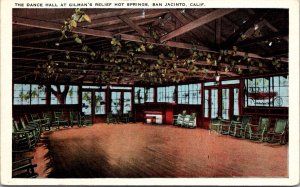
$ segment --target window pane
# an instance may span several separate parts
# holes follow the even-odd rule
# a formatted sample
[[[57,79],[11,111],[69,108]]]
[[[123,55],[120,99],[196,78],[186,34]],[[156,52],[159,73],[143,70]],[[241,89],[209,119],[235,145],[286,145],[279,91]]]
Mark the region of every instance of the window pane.
[[[234,105],[233,114],[235,115],[239,115],[239,101],[238,103],[239,99],[239,90],[240,89],[236,88],[234,90],[234,96],[233,94],[234,98]]]
[[[189,100],[189,89],[188,85],[179,85],[178,88],[178,103],[181,104],[188,104]]]
[[[142,87],[135,87],[134,90],[135,94],[134,99],[135,103],[139,104],[144,103],[144,93],[145,95],[144,90],[144,88]]]
[[[229,89],[222,89],[222,118],[225,119],[229,119]]]
[[[92,93],[90,92],[82,92],[82,113],[83,111],[85,115],[90,115],[91,113],[91,108],[92,110],[91,106],[92,100],[91,101],[92,97]]]
[[[67,94],[66,100],[66,104],[78,104],[78,86],[69,86],[69,90]]]
[[[205,109],[205,113],[204,117],[209,117],[209,107],[208,109],[209,105],[209,91],[207,90],[205,90],[205,107],[204,105]]]
[[[145,101],[148,102],[153,102],[154,100],[154,88],[145,88]]]
[[[128,113],[128,111],[131,111],[131,92],[124,92],[124,102],[123,111],[124,115],[126,113]]]
[[[105,92],[95,92],[95,114],[105,114]]]
[[[211,92],[211,118],[216,118],[218,115],[218,90],[216,89],[212,89]]]
[[[30,103],[30,94],[31,96],[30,89],[30,84],[14,84],[14,95],[13,104],[16,105],[29,105]]]
[[[117,114],[118,112],[119,110],[120,112],[121,106],[121,92],[112,92],[111,95],[111,111],[113,114]]]
[[[43,86],[35,85],[31,85],[31,104],[46,104],[46,88]]]

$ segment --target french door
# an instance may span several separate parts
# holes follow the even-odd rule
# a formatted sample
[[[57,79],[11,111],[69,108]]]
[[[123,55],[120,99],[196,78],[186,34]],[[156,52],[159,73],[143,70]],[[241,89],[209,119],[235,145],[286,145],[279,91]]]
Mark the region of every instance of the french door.
[[[205,101],[204,106],[205,104],[204,113],[204,117],[207,118],[216,118],[218,115],[218,89],[214,88],[211,88],[207,89],[207,87],[204,91],[205,97]]]
[[[117,114],[119,110],[122,114],[128,113],[128,111],[131,111],[132,103],[131,96],[131,92],[123,91],[112,91],[111,94],[111,111],[113,114]]]
[[[85,115],[93,115],[91,116],[105,114],[105,92],[103,91],[96,91],[92,90],[94,91],[83,91],[82,94],[82,113],[83,111]]]
[[[220,88],[213,87],[209,87],[204,89],[204,95],[205,99],[204,108],[204,117],[208,119],[219,117],[221,117],[224,119],[230,119],[232,115],[239,115],[239,88],[237,87],[218,87]]]

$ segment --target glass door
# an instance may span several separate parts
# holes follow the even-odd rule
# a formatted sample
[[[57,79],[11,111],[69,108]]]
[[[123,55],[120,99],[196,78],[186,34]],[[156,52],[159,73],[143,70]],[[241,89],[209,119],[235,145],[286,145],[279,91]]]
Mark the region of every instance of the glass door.
[[[92,92],[90,91],[83,91],[82,94],[82,112],[86,115],[92,115]]]
[[[112,91],[111,94],[111,111],[113,114],[117,114],[119,110],[123,114],[128,113],[128,111],[131,111],[131,102],[132,104],[131,95],[132,95],[131,92],[117,91]]]
[[[93,115],[91,116],[105,114],[106,109],[105,104],[105,92],[103,91],[97,91],[93,90],[87,91],[87,90],[82,92],[82,113],[83,111],[85,115]]]
[[[218,89],[212,88],[206,88],[204,91],[205,96],[204,111],[204,117],[207,118],[216,118],[218,115]]]
[[[121,92],[118,92],[115,91],[111,92],[111,112],[114,114],[118,114],[118,110],[119,112],[121,108]]]

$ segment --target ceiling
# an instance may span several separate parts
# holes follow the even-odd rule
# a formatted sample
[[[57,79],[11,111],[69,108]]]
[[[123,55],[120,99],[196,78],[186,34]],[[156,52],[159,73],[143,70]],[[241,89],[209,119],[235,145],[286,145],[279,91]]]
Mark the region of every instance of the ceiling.
[[[168,57],[164,58],[166,65],[165,71],[177,61],[187,61],[195,51],[206,58],[198,57],[192,64],[197,67],[191,75],[187,66],[178,67],[175,71],[185,78],[179,81],[207,80],[212,79],[218,74],[225,78],[262,74],[288,73],[288,33],[289,17],[287,9],[149,9],[81,9],[91,18],[91,23],[87,22],[79,23],[73,31],[81,37],[83,43],[98,54],[108,54],[125,58],[129,53],[123,48],[116,53],[112,48],[111,40],[117,36],[123,46],[130,41],[138,46],[142,43],[153,46],[153,49],[134,53],[135,60],[141,59],[141,64],[130,64],[131,68],[123,68],[123,65],[100,58],[82,60],[85,55],[90,55],[90,50],[82,50],[83,44],[75,42],[73,37],[60,40],[62,27],[66,18],[71,17],[75,9],[13,9],[13,81],[18,82],[49,82],[79,84],[86,83],[104,83],[104,76],[110,76],[109,84],[130,84],[144,82],[149,79],[142,75],[151,66],[155,67],[160,54],[167,50],[173,51],[176,56],[175,60]],[[48,66],[51,60],[54,69],[50,77],[42,69]],[[229,60],[224,61],[224,50],[232,54]],[[161,69],[151,69],[156,77],[161,76]],[[154,41],[152,30],[159,36]],[[213,57],[207,61],[208,55]],[[235,63],[231,63],[234,58]],[[141,69],[146,70],[141,73]]]

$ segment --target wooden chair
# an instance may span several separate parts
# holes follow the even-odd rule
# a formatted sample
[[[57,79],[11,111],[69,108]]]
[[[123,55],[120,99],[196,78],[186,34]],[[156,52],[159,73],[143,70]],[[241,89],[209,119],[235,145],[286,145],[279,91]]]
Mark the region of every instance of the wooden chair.
[[[191,115],[186,115],[186,117],[185,117],[183,122],[183,126],[189,128],[196,128],[196,113],[192,113]],[[187,117],[188,116],[190,117]]]
[[[29,157],[31,158],[26,158],[16,161],[15,160],[12,164],[12,178],[34,178],[38,176],[38,175],[34,170],[35,167],[37,167],[37,164],[33,164],[32,161],[33,157]]]
[[[269,129],[270,123],[270,118],[265,117],[261,117],[260,116],[258,125],[255,125],[248,123],[246,127],[245,128],[245,138],[248,138],[252,140],[258,140],[262,142],[265,140],[267,133]]]
[[[113,124],[117,123],[117,119],[113,116],[112,112],[110,112],[107,114],[106,123],[108,124],[113,123]]]
[[[221,118],[217,117],[218,118],[212,118],[210,121],[210,132],[214,131],[218,133],[220,133],[221,127]]]
[[[81,126],[86,125],[87,126],[92,125],[92,117],[90,115],[86,115],[82,112],[79,112],[79,114]]]
[[[271,143],[277,143],[277,142],[281,144],[285,144],[286,143],[285,138],[286,133],[288,125],[288,120],[284,119],[276,119],[275,126],[273,130],[268,132],[267,134],[268,136],[268,142]]]
[[[63,112],[54,112],[54,124],[58,125],[57,126],[58,129],[60,125],[63,125],[64,127],[68,127],[69,125],[68,121],[64,119],[64,117]]]
[[[220,132],[222,134],[229,135],[234,133],[235,131],[235,127],[234,123],[239,122],[240,120],[239,116],[238,115],[234,115],[230,118],[232,119],[230,120],[221,119],[221,123]]]
[[[70,114],[70,124],[73,128],[74,125],[78,125],[78,127],[81,127],[82,126],[81,123],[79,115],[79,112],[77,112],[71,111]]]
[[[22,118],[20,118],[21,126],[23,128],[18,128],[18,126],[16,123],[16,130],[19,131],[27,131],[31,133],[32,133],[33,136],[35,136],[37,143],[38,141],[41,133],[41,129],[39,125],[26,124],[24,119]]]
[[[181,114],[175,115],[173,117],[173,124],[177,126],[182,126],[183,125],[183,121],[187,113],[186,114],[186,110],[183,110]]]
[[[245,129],[248,124],[251,123],[252,120],[252,116],[246,115],[242,115],[241,118],[241,122],[239,122],[235,123],[235,129],[234,136],[239,137],[245,138]]]
[[[50,130],[53,124],[54,120],[53,116],[51,112],[45,112],[43,113],[42,113],[44,121],[45,120],[47,120],[50,125]]]
[[[12,130],[12,152],[16,153],[17,152],[25,152],[30,150],[35,147],[35,146],[37,142],[37,138],[33,132],[31,131],[24,130],[20,130],[16,131],[16,127],[13,127]],[[12,123],[15,124],[15,123],[16,122]]]

